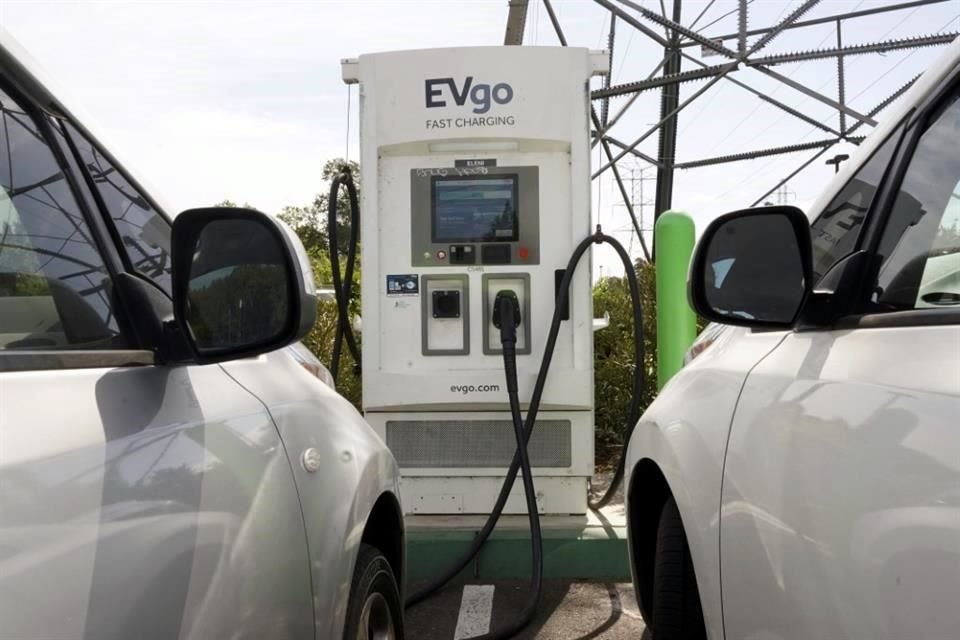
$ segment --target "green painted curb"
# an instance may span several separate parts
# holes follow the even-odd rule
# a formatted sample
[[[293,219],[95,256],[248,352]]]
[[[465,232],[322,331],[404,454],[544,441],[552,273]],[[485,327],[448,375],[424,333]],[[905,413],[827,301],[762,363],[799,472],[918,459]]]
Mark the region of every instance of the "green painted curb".
[[[597,579],[630,581],[626,531],[624,527],[589,527],[577,530],[547,530],[543,531],[544,553],[544,576],[548,578]],[[407,577],[414,579],[433,577],[448,567],[465,552],[477,532],[470,530],[421,530],[409,531],[407,547]],[[524,578],[530,575],[530,545],[528,532],[508,530],[492,534],[476,558],[458,577],[467,579]]]

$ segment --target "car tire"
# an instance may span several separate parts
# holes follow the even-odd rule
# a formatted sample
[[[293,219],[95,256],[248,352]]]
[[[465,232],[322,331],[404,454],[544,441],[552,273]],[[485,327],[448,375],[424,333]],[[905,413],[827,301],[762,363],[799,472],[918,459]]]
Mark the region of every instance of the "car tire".
[[[652,604],[651,611],[651,640],[705,640],[706,636],[701,605],[697,588],[693,565],[679,512],[675,500],[671,495],[664,505],[658,525],[654,567]]]
[[[403,640],[403,608],[396,580],[388,562],[382,553],[373,546],[361,543],[353,575],[350,592],[344,636],[344,640]]]

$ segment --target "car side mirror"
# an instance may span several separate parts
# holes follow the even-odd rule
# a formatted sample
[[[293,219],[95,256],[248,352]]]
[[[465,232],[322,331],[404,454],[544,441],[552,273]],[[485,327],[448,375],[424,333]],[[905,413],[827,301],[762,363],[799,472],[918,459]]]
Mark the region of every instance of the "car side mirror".
[[[801,210],[790,206],[768,206],[729,213],[713,221],[706,229],[697,246],[691,263],[688,292],[691,305],[700,315],[713,322],[759,328],[788,328],[792,326],[812,286],[812,254],[809,223]]]
[[[229,206],[186,210],[174,219],[172,231],[172,272],[175,321],[193,350],[197,362],[209,363],[254,356],[280,348],[302,338],[313,326],[316,314],[315,290],[310,265],[300,240],[292,230],[279,220],[254,210]]]

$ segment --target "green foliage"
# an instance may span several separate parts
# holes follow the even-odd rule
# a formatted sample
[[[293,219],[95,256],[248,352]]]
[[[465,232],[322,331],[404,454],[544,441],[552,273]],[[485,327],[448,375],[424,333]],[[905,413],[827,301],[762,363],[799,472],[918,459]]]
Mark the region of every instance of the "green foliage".
[[[240,207],[248,209],[255,209],[257,208],[246,202],[241,205],[234,202],[228,199],[226,199],[214,205],[216,207],[220,207],[235,208]]]
[[[280,212],[279,217],[297,232],[308,251],[315,247],[325,255],[329,255],[329,238],[327,226],[329,194],[328,190],[317,194],[308,206],[287,206]],[[338,248],[341,254],[346,254],[349,244],[349,221],[350,205],[346,188],[341,187],[338,193],[337,204],[337,228]],[[346,167],[351,171],[358,196],[360,192],[359,165],[355,162],[337,158],[325,163],[321,176],[327,185]]]
[[[315,284],[320,289],[330,289],[332,285],[332,272],[329,252],[328,215],[329,188],[315,196],[310,204],[303,206],[286,206],[277,216],[289,225],[300,237],[312,266]],[[333,300],[319,300],[316,324],[301,342],[329,368],[337,322],[337,308]],[[337,390],[357,407],[361,409],[361,386],[359,376],[354,374],[354,363],[344,342],[337,384]],[[338,195],[337,207],[338,245],[341,255],[341,274],[346,270],[346,254],[349,243],[349,199],[345,188],[341,188]],[[325,163],[321,176],[328,186],[345,165],[351,170],[359,198],[360,188],[358,163],[337,158]],[[360,279],[361,273],[358,253],[353,278],[353,286],[350,307],[351,317],[360,314]],[[228,199],[217,206],[238,206]],[[359,344],[361,336],[358,332],[356,336]]]
[[[633,309],[627,277],[603,277],[594,285],[593,294],[594,314],[599,317],[609,313],[610,325],[594,334],[596,429],[597,456],[600,461],[606,459],[612,449],[622,445],[627,414],[632,395],[632,380],[634,373]],[[641,299],[644,334],[644,368],[645,384],[641,404],[645,409],[656,395],[656,339],[655,268],[650,262],[637,263],[637,273]]]
[[[329,368],[337,322],[337,311],[336,304],[331,300],[321,300],[318,306],[316,322],[310,332],[302,340],[303,344],[321,360]],[[337,391],[351,402],[359,411],[362,407],[361,384],[360,376],[354,374],[354,363],[344,340],[337,383]],[[356,333],[358,345],[362,348],[362,334]]]
[[[634,372],[633,351],[634,347],[632,302],[626,277],[604,277],[596,283],[593,290],[594,312],[598,317],[608,312],[610,319],[610,326],[594,334],[595,364],[596,447],[598,461],[608,460],[622,447],[627,415],[632,392],[632,377]],[[657,363],[656,288],[655,265],[639,260],[635,266],[640,290],[644,335],[644,371],[645,381],[641,404],[644,411],[657,395]],[[705,325],[702,319],[698,319],[698,333]]]
[[[42,275],[27,273],[0,273],[0,297],[43,297],[52,295],[47,278]]]

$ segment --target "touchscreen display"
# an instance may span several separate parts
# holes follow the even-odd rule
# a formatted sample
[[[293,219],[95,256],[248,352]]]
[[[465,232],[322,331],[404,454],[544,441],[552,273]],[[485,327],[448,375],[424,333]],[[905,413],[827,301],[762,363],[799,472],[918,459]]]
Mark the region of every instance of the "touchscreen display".
[[[456,178],[436,177],[432,178],[432,242],[504,242],[517,241],[519,237],[517,210],[518,177],[514,175],[494,175]]]

